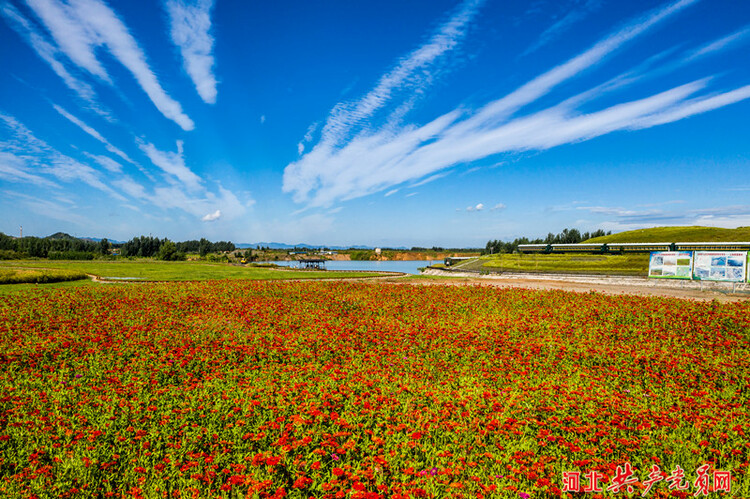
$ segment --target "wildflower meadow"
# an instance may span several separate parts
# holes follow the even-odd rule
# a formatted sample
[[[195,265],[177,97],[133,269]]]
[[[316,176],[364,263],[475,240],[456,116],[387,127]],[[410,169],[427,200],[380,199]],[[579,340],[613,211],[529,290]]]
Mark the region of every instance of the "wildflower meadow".
[[[346,282],[277,282],[224,280],[195,283],[121,284],[16,293],[0,299],[0,497],[221,497],[358,498],[457,497],[695,497],[750,497],[750,303],[726,304],[671,299],[456,286],[424,286]]]

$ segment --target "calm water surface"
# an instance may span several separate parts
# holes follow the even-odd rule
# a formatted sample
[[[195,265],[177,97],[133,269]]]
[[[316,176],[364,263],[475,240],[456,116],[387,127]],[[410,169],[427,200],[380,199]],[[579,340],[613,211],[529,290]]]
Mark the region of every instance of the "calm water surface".
[[[366,271],[386,271],[399,272],[411,274],[420,274],[418,268],[422,267],[426,267],[434,263],[442,263],[442,260],[417,260],[415,261],[325,261],[325,268],[328,270]],[[296,268],[299,264],[294,261],[273,261],[263,263],[269,263]]]

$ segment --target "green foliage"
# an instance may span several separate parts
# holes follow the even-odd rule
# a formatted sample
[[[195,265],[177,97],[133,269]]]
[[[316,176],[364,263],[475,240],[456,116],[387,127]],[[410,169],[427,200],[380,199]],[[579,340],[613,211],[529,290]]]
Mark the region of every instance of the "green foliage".
[[[24,254],[32,257],[47,258],[50,252],[89,252],[94,253],[98,251],[99,243],[92,241],[75,238],[63,233],[58,233],[46,238],[31,237],[13,238],[0,232],[0,250],[6,250]]]
[[[71,270],[49,269],[23,269],[19,268],[15,269],[0,269],[0,284],[38,283],[50,283],[86,279],[88,276],[83,272]]]
[[[468,269],[483,270],[501,272],[517,272],[572,273],[617,275],[648,275],[649,254],[609,255],[567,254],[498,254],[491,257],[484,257],[465,266]]]
[[[176,243],[177,247],[177,251],[184,253],[197,253],[201,256],[205,256],[209,253],[216,252],[230,252],[236,249],[235,245],[231,242],[227,241],[221,241],[214,243],[204,238],[200,240],[190,240]]]
[[[161,261],[150,259],[134,259],[80,261],[18,260],[4,262],[0,261],[0,269],[15,268],[55,269],[70,270],[101,277],[130,278],[148,281],[190,281],[219,279],[278,280],[291,279],[356,278],[377,276],[382,275],[365,272],[340,272],[285,270],[276,270],[201,261]]]
[[[92,260],[95,258],[95,254],[93,252],[71,251],[51,251],[47,253],[47,258],[51,260]]]
[[[177,251],[177,248],[175,243],[167,239],[165,239],[159,249],[156,256],[157,260],[170,261],[182,261],[186,259],[185,254]]]
[[[354,250],[349,253],[351,260],[362,261],[367,261],[375,259],[375,252],[371,250]]]
[[[581,233],[578,229],[572,228],[573,229],[566,228],[559,234],[548,233],[545,239],[539,238],[531,240],[525,237],[517,238],[511,242],[505,242],[498,240],[492,240],[488,242],[482,254],[516,253],[518,249],[518,246],[524,244],[576,244],[594,238],[604,236],[612,232],[607,233],[600,229],[591,233],[587,232]]]
[[[131,239],[131,240],[123,244],[121,248],[121,254],[128,257],[132,256],[136,257],[152,257],[156,255],[163,242],[163,241],[158,238],[150,236],[140,236],[140,237]]]
[[[15,260],[19,259],[28,258],[28,255],[21,253],[19,253],[13,250],[5,249],[0,249],[0,260]]]
[[[111,244],[106,237],[99,242],[97,250],[98,254],[104,256],[108,255],[111,248]]]

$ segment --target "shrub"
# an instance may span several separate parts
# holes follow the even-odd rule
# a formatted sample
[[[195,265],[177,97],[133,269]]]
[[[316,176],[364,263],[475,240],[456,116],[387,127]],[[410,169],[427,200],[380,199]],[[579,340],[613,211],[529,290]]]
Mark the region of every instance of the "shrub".
[[[95,258],[95,254],[93,252],[73,251],[49,251],[47,257],[48,259],[53,260],[92,260]]]
[[[0,284],[40,283],[48,283],[79,280],[86,279],[88,277],[85,273],[71,270],[51,269],[0,269]]]
[[[0,251],[0,260],[9,260],[22,259],[27,257],[27,254],[17,252],[13,250],[8,250],[4,249]]]

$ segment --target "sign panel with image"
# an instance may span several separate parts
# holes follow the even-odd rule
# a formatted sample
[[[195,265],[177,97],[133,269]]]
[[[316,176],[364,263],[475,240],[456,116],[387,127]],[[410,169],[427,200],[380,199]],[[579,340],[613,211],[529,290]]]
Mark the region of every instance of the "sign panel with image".
[[[742,282],[746,279],[748,263],[748,252],[736,251],[702,251],[700,252],[695,252],[695,260],[693,272],[693,278],[697,280],[707,280],[737,282]]]
[[[691,279],[692,259],[692,252],[688,251],[677,251],[673,252],[651,252],[649,264],[649,277],[660,278],[687,279]]]

